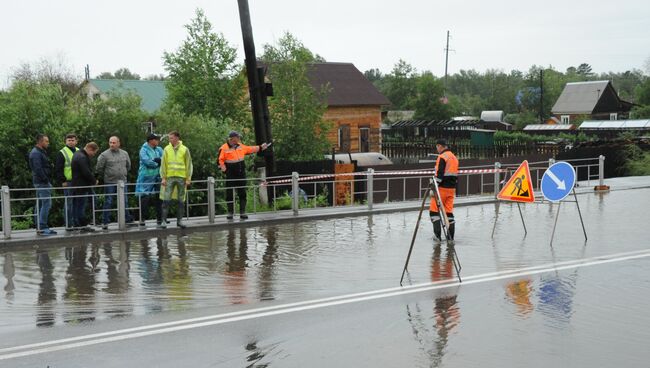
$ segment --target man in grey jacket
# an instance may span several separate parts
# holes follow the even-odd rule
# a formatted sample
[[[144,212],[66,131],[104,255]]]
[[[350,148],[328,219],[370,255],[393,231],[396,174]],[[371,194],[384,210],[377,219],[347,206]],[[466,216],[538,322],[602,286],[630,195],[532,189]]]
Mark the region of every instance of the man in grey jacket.
[[[102,178],[105,185],[104,190],[103,223],[102,227],[104,230],[108,229],[113,201],[116,196],[117,190],[117,184],[121,179],[126,185],[127,179],[127,175],[131,167],[131,162],[128,153],[120,148],[120,139],[116,136],[109,137],[109,148],[100,154],[98,158],[96,169],[98,177]],[[125,210],[125,220],[129,224],[133,224],[133,219],[129,210]],[[126,194],[125,197],[125,208],[128,208],[128,202]]]

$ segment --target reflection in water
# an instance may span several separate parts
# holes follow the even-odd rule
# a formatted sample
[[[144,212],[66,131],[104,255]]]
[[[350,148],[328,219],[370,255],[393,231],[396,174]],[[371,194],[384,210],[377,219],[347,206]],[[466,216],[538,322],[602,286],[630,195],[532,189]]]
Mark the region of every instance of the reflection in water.
[[[248,260],[247,251],[248,249],[246,228],[238,228],[239,236],[239,241],[237,247],[237,238],[235,229],[229,229],[227,237],[227,256],[228,260],[224,280],[224,287],[228,294],[232,304],[245,304],[249,302],[246,297],[247,293],[246,269]]]
[[[525,317],[529,316],[533,309],[533,305],[530,299],[530,295],[532,290],[532,284],[531,280],[527,279],[523,279],[519,280],[513,281],[506,285],[506,294],[510,299],[512,303],[514,303],[517,308],[517,312],[520,316]]]
[[[457,302],[458,288],[453,290],[443,289],[443,294],[436,297],[434,301],[432,314],[428,322],[423,316],[423,312],[417,302],[412,310],[411,305],[407,305],[407,314],[415,339],[421,344],[420,349],[424,351],[431,367],[439,367],[446,352],[450,334],[459,325],[460,319],[460,310]],[[454,278],[453,255],[453,248],[448,247],[444,259],[441,256],[441,246],[439,245],[434,248],[431,266],[431,277],[432,281],[442,281]],[[434,328],[428,328],[432,322]]]
[[[41,281],[39,288],[37,303],[38,307],[36,313],[36,326],[41,327],[48,327],[54,325],[56,317],[55,313],[55,309],[57,294],[56,292],[55,279],[53,275],[54,268],[51,262],[48,251],[42,250],[38,250],[36,253],[36,262],[41,273]]]
[[[13,259],[13,255],[10,253],[6,253],[4,258],[3,273],[4,277],[6,278],[7,282],[4,288],[6,296],[8,300],[13,294],[15,287],[13,280],[13,278],[15,275],[15,268]]]
[[[277,239],[279,230],[274,226],[270,226],[265,229],[264,233],[267,243],[266,249],[262,257],[262,261],[260,266],[258,283],[259,295],[259,300],[275,300],[275,293],[273,288],[275,281],[275,271],[274,264],[278,257],[277,253],[278,249]]]
[[[141,257],[139,260],[139,275],[147,295],[151,297],[145,298],[146,302],[144,307],[147,312],[157,312],[162,311],[163,307],[158,301],[159,296],[162,289],[163,280],[160,254],[162,253],[158,250],[162,248],[162,238],[144,239],[140,241],[141,251]],[[152,243],[155,244],[156,253],[157,257],[152,257],[150,247]]]
[[[111,307],[107,312],[113,317],[122,317],[131,315],[133,310],[132,303],[116,298],[118,296],[124,296],[128,295],[129,285],[129,271],[130,267],[129,258],[130,242],[119,242],[117,247],[118,255],[116,260],[113,253],[113,245],[110,243],[104,243],[103,247],[106,258],[107,274],[107,281],[105,291],[114,297],[112,299],[115,303],[111,303]]]
[[[96,267],[99,261],[99,253],[93,249],[91,257],[91,266],[89,268],[86,260],[87,252],[87,245],[80,245],[65,251],[68,256],[69,265],[66,271],[66,284],[63,299],[66,302],[65,313],[63,317],[65,323],[73,323],[86,322],[95,320],[93,303],[95,296],[95,273]]]
[[[538,295],[540,304],[539,309],[543,315],[549,317],[550,324],[557,327],[562,327],[570,323],[570,318],[573,312],[572,307],[577,277],[577,269],[575,272],[562,278],[559,274],[542,275]]]
[[[169,245],[169,240],[171,236],[162,240],[158,248],[160,264],[162,268],[162,278],[170,299],[174,301],[184,302],[192,299],[192,278],[190,273],[190,269],[188,261],[188,254],[185,241],[182,237],[176,237],[176,244],[178,253],[176,257],[172,254]],[[178,310],[186,307],[186,303],[173,303],[172,309]]]

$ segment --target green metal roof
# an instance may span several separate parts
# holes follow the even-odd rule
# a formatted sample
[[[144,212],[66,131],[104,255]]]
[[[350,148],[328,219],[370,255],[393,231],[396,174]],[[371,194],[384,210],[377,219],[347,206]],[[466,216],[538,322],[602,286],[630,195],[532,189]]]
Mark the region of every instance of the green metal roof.
[[[148,112],[152,113],[160,108],[164,100],[167,96],[167,92],[163,81],[131,80],[103,79],[91,79],[88,81],[103,93],[107,93],[112,91],[117,92],[129,90],[140,96],[142,99],[142,108]]]

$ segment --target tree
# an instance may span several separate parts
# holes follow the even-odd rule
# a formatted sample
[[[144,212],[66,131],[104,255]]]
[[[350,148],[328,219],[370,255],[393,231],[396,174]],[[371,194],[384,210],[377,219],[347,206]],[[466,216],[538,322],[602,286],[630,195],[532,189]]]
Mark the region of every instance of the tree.
[[[222,34],[213,32],[211,24],[201,9],[197,9],[195,18],[185,26],[188,33],[187,37],[175,52],[164,52],[163,58],[165,70],[169,73],[166,82],[169,103],[178,105],[184,114],[202,114],[214,118],[222,124],[233,124],[237,126],[243,124],[248,108],[245,97],[245,77],[242,72],[242,66],[236,62],[236,49],[229,44]]]
[[[273,129],[274,145],[274,151],[278,159],[287,160],[305,160],[322,159],[322,154],[328,150],[329,146],[327,134],[331,127],[331,123],[324,121],[323,116],[326,109],[325,103],[327,91],[327,85],[317,91],[312,87],[307,76],[309,64],[323,59],[314,54],[292,35],[287,32],[273,45],[265,44],[262,59],[268,67],[268,76],[273,83],[274,91],[274,96],[269,99],[269,107]]]
[[[387,77],[385,90],[381,90],[391,102],[393,109],[400,110],[410,110],[414,109],[413,100],[416,94],[416,69],[401,58]]]
[[[112,74],[109,72],[104,72],[97,76],[98,79],[107,79],[130,80],[141,80],[140,74],[132,73],[128,68],[124,67],[116,70],[114,74]]]
[[[21,81],[30,83],[47,84],[55,84],[60,86],[66,97],[70,97],[76,94],[79,88],[81,81],[81,77],[74,72],[72,67],[70,67],[61,55],[54,60],[50,60],[43,58],[33,63],[23,63],[17,68],[13,69],[10,78],[13,83]]]
[[[373,68],[364,72],[364,76],[371,82],[374,83],[380,80],[384,77],[383,76],[382,72],[378,69],[377,68]]]
[[[156,81],[164,81],[167,79],[165,75],[163,74],[150,74],[143,78],[143,80]]]
[[[444,84],[430,72],[424,72],[417,80],[416,86],[417,94],[414,99],[414,103],[415,110],[414,119],[419,120],[444,120],[451,118],[451,113],[447,99],[443,103],[444,91]]]
[[[635,88],[635,94],[636,100],[635,102],[642,106],[635,106],[631,113],[631,118],[636,119],[650,119],[650,78],[646,77],[644,82]]]
[[[589,64],[585,63],[581,63],[577,68],[576,73],[584,77],[590,77],[594,75],[592,68]]]

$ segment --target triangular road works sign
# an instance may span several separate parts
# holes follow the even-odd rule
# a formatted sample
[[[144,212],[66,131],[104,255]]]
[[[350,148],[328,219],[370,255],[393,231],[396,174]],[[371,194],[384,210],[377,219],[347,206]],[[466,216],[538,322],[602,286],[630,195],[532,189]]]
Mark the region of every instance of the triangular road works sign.
[[[497,196],[498,199],[503,200],[529,203],[534,202],[533,186],[530,177],[529,165],[525,159],[519,167],[501,190]]]

